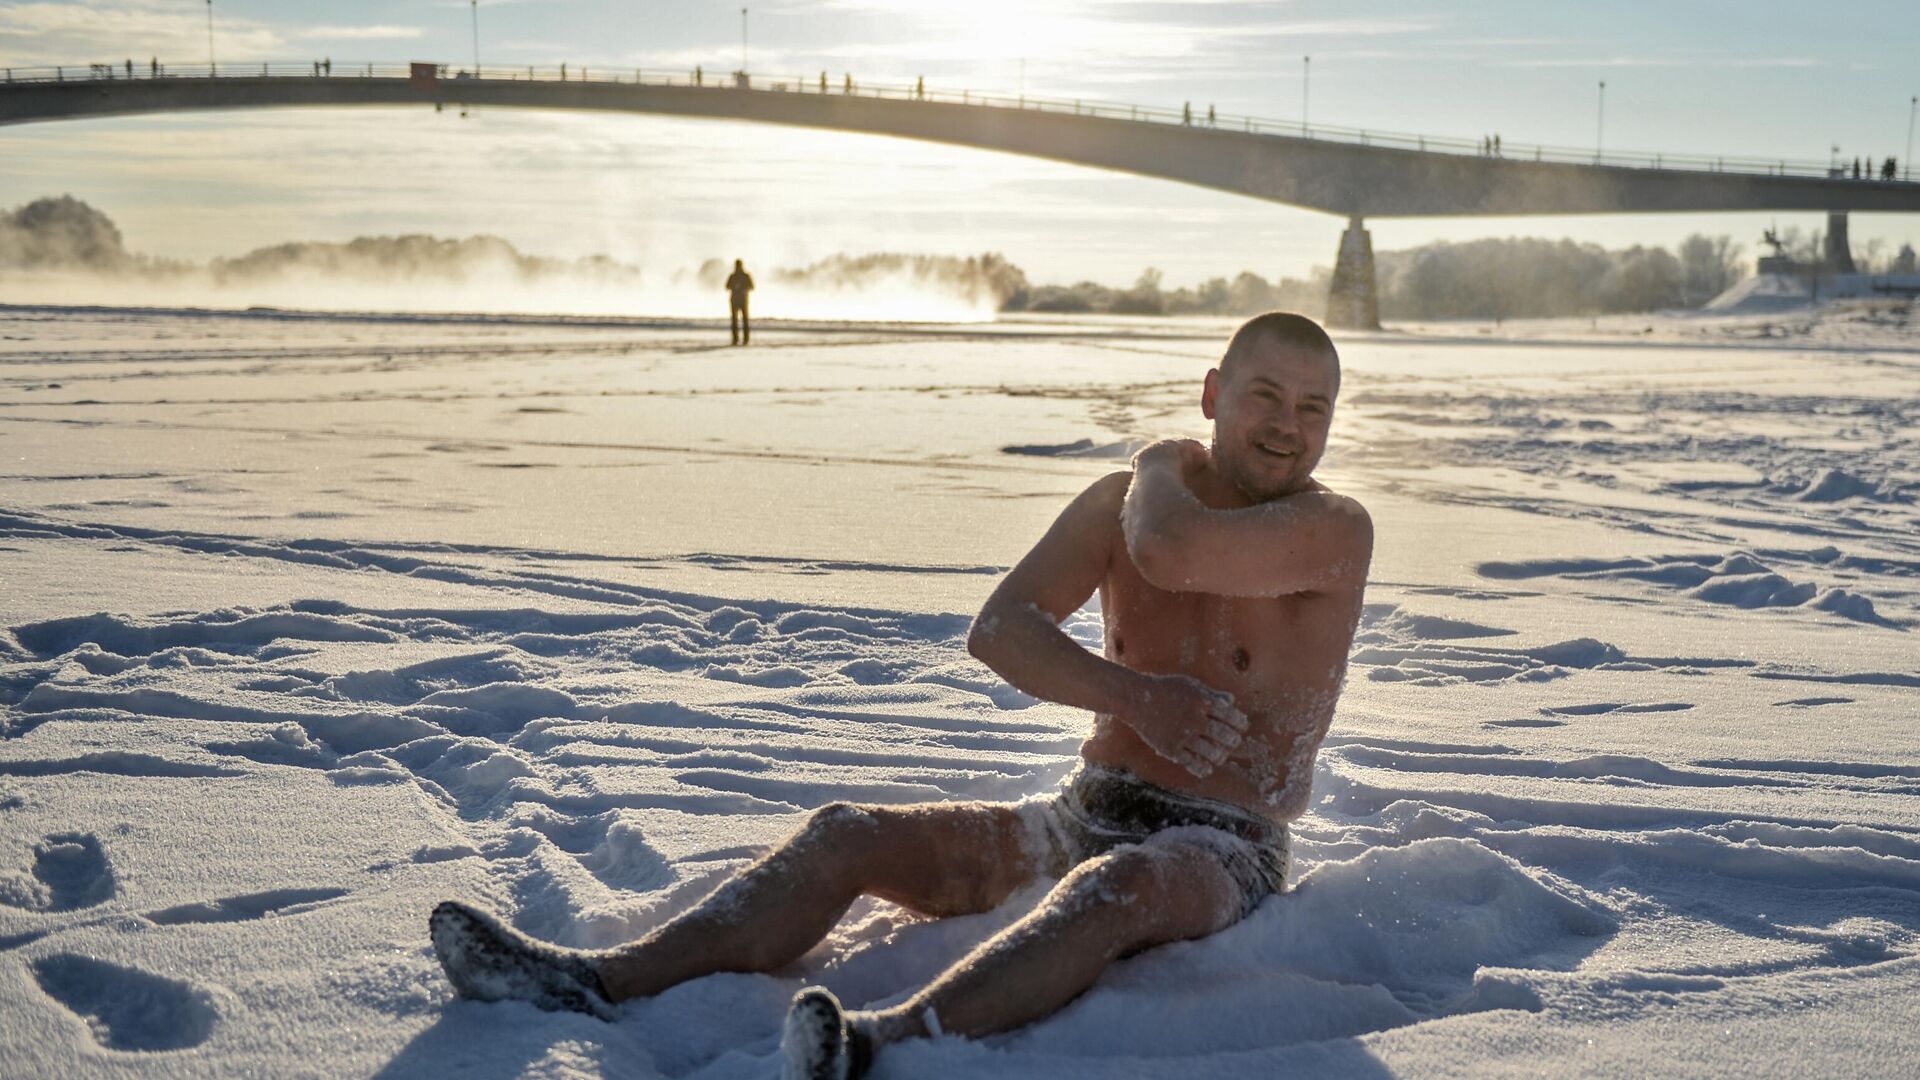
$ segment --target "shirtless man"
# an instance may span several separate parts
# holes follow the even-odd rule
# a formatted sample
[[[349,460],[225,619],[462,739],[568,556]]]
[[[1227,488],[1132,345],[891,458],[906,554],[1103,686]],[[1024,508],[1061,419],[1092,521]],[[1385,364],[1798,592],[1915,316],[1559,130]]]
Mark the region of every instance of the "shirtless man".
[[[825,988],[802,989],[791,1004],[782,1039],[785,1074],[791,1080],[858,1077],[885,1043],[945,1033],[980,1036],[1044,1018],[1087,989],[1114,959],[1160,944],[1205,936],[1230,926],[1287,885],[1289,821],[1306,808],[1314,755],[1326,734],[1341,687],[1371,555],[1372,523],[1361,506],[1311,478],[1325,445],[1339,383],[1338,356],[1321,328],[1301,316],[1270,312],[1243,325],[1203,387],[1201,410],[1214,424],[1212,446],[1172,439],[1142,449],[1130,470],[1106,475],[1080,494],[995,590],[971,628],[969,651],[1027,694],[1094,712],[1081,763],[1057,794],[1016,804],[826,805],[798,833],[701,902],[630,945],[589,953],[533,942],[485,913],[448,901],[430,919],[434,946],[456,990],[481,1001],[512,997],[609,1016],[613,1004],[718,971],[769,972],[791,963],[821,939],[860,894],[873,894],[932,917],[987,911],[1038,877],[1060,879],[1037,907],[901,1004],[884,1010],[845,1011]],[[1058,627],[1098,589],[1103,604],[1106,656],[1092,655]]]

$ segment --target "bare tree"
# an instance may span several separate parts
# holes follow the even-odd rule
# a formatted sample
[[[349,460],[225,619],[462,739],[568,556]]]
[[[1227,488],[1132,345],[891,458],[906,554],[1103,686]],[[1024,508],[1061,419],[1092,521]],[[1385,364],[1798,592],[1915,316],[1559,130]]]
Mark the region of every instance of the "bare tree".
[[[1703,234],[1693,234],[1680,243],[1678,255],[1682,270],[1682,286],[1683,302],[1688,306],[1699,306],[1711,300],[1744,277],[1744,269],[1740,262],[1742,249],[1726,235],[1710,237]]]

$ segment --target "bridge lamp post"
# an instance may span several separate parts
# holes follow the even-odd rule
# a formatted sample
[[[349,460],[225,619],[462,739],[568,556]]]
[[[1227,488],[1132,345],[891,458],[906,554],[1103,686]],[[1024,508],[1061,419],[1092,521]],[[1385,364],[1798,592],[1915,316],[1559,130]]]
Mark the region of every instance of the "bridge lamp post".
[[[207,6],[207,16],[210,74],[217,74],[217,66],[215,62],[213,27],[213,0],[206,0]]]
[[[1598,111],[1596,131],[1596,164],[1603,158],[1604,148],[1604,107],[1606,82],[1602,79],[1598,84]]]
[[[1311,55],[1303,55],[1302,117],[1303,134],[1307,129],[1309,123]]]
[[[1916,95],[1910,98],[1910,107],[1909,128],[1906,147],[1906,154],[1904,162],[1904,179],[1912,180],[1912,161],[1916,110],[1920,110],[1920,95]]]
[[[741,72],[745,73],[748,69],[748,7],[741,7],[742,25],[742,57]]]
[[[477,14],[477,0],[470,0],[472,16],[472,27],[474,62],[474,78],[480,78],[480,63],[478,41]]]

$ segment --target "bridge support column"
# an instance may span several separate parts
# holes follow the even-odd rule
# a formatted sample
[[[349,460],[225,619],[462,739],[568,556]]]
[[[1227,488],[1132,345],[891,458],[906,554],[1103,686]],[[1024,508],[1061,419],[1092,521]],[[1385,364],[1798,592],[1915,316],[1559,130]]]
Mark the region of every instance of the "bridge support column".
[[[1835,211],[1828,214],[1828,226],[1825,238],[1824,257],[1825,269],[1829,272],[1839,274],[1852,274],[1858,272],[1851,256],[1848,226],[1848,214],[1844,211]]]
[[[1325,321],[1328,326],[1343,329],[1380,329],[1375,268],[1370,236],[1360,216],[1353,216],[1343,233],[1330,286]]]

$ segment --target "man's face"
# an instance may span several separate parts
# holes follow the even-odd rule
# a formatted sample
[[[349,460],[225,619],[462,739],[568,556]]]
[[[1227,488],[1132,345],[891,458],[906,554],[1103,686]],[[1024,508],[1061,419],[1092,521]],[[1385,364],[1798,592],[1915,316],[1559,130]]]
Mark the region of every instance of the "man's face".
[[[1214,421],[1213,462],[1219,472],[1253,501],[1265,501],[1305,489],[1325,449],[1337,387],[1335,361],[1317,350],[1263,341],[1235,360],[1229,374],[1209,372],[1203,394],[1203,413]]]

